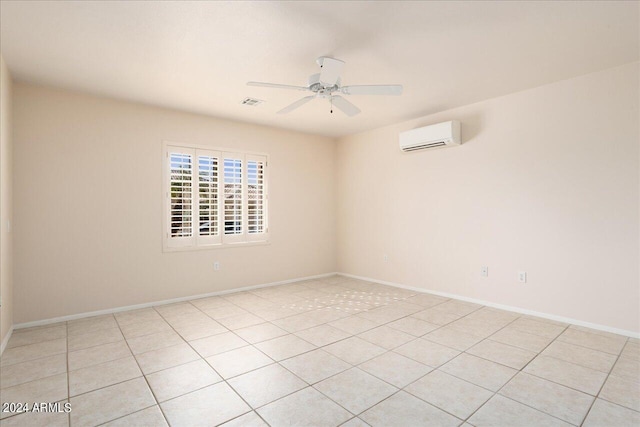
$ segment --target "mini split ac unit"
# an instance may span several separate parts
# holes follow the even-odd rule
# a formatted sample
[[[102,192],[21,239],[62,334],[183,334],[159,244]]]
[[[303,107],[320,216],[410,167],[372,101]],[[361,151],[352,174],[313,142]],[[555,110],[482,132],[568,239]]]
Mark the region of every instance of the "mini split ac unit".
[[[449,121],[433,125],[406,131],[399,134],[399,145],[401,150],[406,152],[411,151],[457,145],[461,145],[460,132],[460,123],[457,121]]]

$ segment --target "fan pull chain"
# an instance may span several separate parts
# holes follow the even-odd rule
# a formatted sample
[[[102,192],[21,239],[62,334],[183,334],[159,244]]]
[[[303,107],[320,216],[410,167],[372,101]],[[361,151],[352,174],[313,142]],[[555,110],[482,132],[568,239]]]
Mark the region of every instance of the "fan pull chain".
[[[330,111],[331,115],[333,112],[333,105],[332,100],[333,102],[333,96],[331,96],[330,99],[330,105],[331,103]]]

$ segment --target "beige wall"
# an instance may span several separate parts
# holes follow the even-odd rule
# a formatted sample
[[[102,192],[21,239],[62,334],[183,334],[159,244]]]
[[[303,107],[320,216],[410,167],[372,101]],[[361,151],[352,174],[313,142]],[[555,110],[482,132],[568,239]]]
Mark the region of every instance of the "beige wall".
[[[7,227],[7,221],[12,221],[12,80],[3,58],[0,55],[0,296],[1,300],[0,313],[0,344],[4,341],[5,337],[13,323],[13,270],[12,259],[13,255],[12,234]]]
[[[341,139],[338,144],[338,271],[502,304],[636,332],[640,331],[639,232],[639,63],[629,65],[552,84]],[[451,119],[461,120],[464,145],[458,147],[409,153],[398,150],[398,132]],[[527,271],[527,284],[517,282],[517,271]],[[480,268],[489,266],[489,278],[480,277]],[[383,254],[388,254],[388,262],[383,262]]]
[[[15,319],[18,323],[223,290],[331,272],[335,270],[335,143],[332,139],[155,108],[92,96],[17,83],[14,87],[15,199]],[[162,140],[268,153],[270,157],[270,245],[239,248],[162,253],[162,179],[161,162]],[[220,261],[221,271],[213,271],[213,261]]]

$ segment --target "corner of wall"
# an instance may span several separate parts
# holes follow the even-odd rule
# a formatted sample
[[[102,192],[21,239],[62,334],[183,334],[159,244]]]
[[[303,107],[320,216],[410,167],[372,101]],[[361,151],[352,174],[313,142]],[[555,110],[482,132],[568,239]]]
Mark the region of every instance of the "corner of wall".
[[[12,199],[12,88],[11,75],[4,60],[0,54],[0,305],[0,355],[4,349],[13,331],[13,274],[12,261],[13,245],[10,227],[13,206]]]

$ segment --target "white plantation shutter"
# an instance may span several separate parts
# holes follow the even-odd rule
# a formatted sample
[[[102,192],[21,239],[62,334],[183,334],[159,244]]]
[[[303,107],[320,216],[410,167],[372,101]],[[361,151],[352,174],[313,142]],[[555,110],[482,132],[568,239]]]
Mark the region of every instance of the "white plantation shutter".
[[[194,194],[195,190],[194,183],[194,164],[195,150],[178,147],[168,147],[166,158],[168,165],[167,201],[168,207],[167,212],[169,216],[166,220],[167,228],[166,232],[167,246],[172,247],[192,246],[195,242],[194,237]]]
[[[259,241],[266,240],[267,231],[266,214],[267,202],[266,173],[267,161],[266,156],[246,155],[246,214],[247,241]]]
[[[244,232],[244,211],[243,207],[244,189],[244,155],[240,153],[222,153],[223,165],[224,200],[223,201],[224,211],[223,218],[224,242],[229,243],[240,242],[244,240],[243,236]]]
[[[243,243],[267,240],[268,234],[267,209],[268,202],[267,189],[267,156],[241,153],[225,152],[172,145],[165,145],[165,177],[164,182],[166,197],[164,220],[164,247],[182,249]]]
[[[198,173],[198,187],[197,196],[198,220],[197,243],[199,246],[204,245],[219,244],[221,242],[220,211],[221,199],[219,195],[220,191],[220,152],[205,150],[196,150]]]

